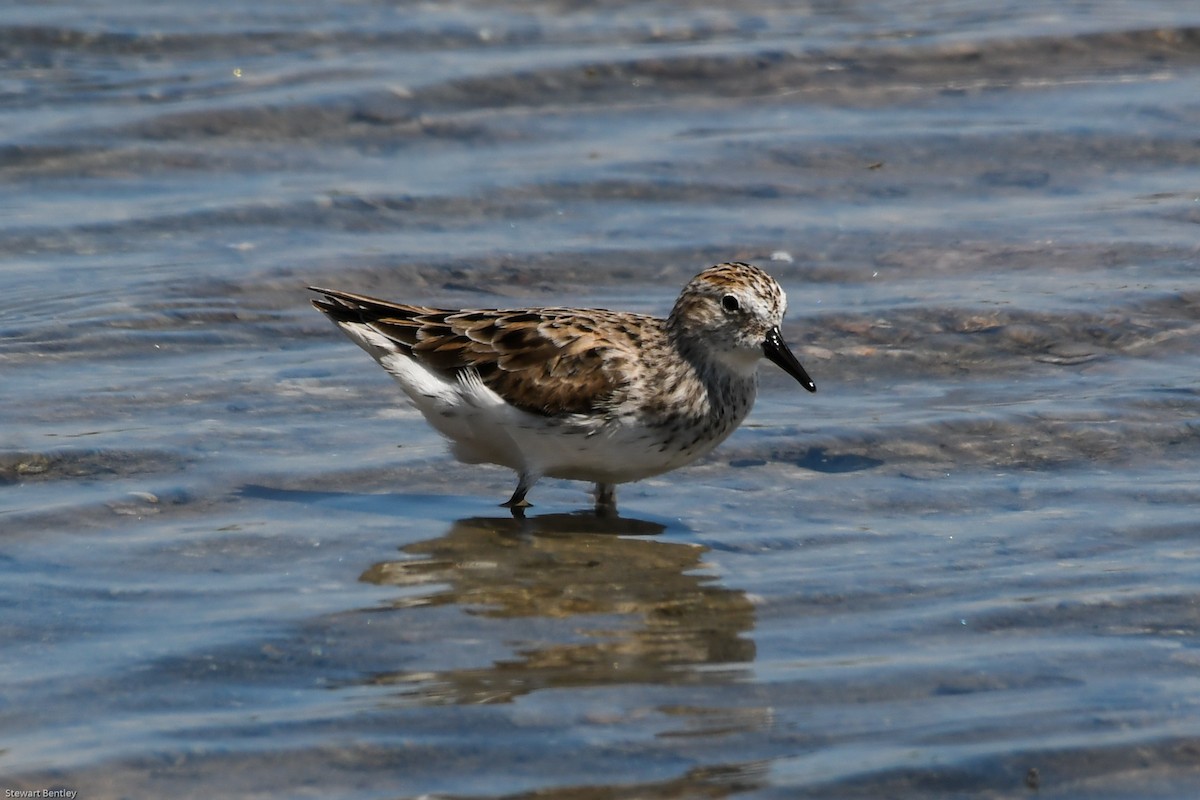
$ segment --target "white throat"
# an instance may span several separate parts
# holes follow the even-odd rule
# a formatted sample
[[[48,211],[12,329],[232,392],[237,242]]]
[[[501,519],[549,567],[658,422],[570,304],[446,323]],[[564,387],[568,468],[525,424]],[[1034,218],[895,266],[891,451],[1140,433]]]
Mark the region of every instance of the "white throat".
[[[742,379],[752,379],[756,373],[758,363],[762,357],[762,351],[757,349],[752,350],[739,349],[735,350],[720,350],[713,353],[713,358],[726,368]]]

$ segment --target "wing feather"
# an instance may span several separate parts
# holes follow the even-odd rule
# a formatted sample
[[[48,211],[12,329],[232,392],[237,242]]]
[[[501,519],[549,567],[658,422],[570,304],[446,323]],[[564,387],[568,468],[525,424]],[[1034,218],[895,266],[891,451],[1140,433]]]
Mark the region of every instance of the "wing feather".
[[[312,303],[334,321],[365,325],[394,343],[399,351],[444,374],[453,375],[467,368],[476,371],[484,384],[511,404],[526,411],[548,416],[590,413],[614,406],[627,386],[629,370],[637,368],[637,342],[662,321],[650,318],[599,310],[584,311],[561,308],[503,310],[450,310],[394,303],[356,294],[312,287],[324,297]]]

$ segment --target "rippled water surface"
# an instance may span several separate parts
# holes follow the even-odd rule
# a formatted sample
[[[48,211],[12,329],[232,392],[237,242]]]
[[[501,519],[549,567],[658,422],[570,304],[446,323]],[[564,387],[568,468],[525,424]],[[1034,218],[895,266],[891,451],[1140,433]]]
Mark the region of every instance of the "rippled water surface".
[[[741,3],[726,9],[676,4],[89,1],[9,3],[0,30],[0,788],[69,788],[84,797],[626,798],[977,797],[1115,798],[1192,797],[1200,783],[1200,226],[1200,9],[1179,2]],[[513,489],[507,470],[459,466],[376,366],[307,305],[309,283],[441,306],[593,305],[665,314],[681,284],[706,265],[736,258],[764,265],[789,291],[786,334],[821,389],[811,397],[768,363],[758,405],[746,425],[705,462],[621,489],[619,520],[591,515],[586,485],[545,480],[523,525],[494,506]]]

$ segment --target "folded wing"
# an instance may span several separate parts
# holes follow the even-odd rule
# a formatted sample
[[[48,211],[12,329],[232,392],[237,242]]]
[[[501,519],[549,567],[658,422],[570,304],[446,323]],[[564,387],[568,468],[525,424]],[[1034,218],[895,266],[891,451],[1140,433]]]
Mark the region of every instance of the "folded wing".
[[[622,378],[634,349],[628,341],[612,341],[611,330],[605,339],[596,334],[598,320],[612,316],[612,312],[559,309],[473,310],[458,311],[393,303],[342,291],[310,287],[324,297],[312,301],[314,306],[349,332],[347,325],[362,325],[375,334],[368,350],[378,359],[375,349],[389,347],[448,377],[468,368],[477,372],[482,382],[512,405],[525,411],[546,416],[593,413],[609,407],[622,387]]]

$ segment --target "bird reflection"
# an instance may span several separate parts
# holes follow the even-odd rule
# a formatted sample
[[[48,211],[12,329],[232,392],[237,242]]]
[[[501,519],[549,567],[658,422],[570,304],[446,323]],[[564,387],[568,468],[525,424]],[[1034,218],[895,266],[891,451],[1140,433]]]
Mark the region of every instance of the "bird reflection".
[[[444,536],[403,546],[404,558],[376,563],[360,576],[364,582],[404,589],[389,607],[412,615],[424,607],[456,605],[470,615],[498,621],[495,636],[517,651],[514,658],[475,668],[376,672],[365,680],[370,684],[395,686],[400,694],[424,703],[502,703],[540,688],[593,686],[626,683],[673,683],[729,680],[739,675],[755,654],[754,643],[744,635],[754,627],[754,608],[743,592],[717,586],[714,577],[703,573],[705,546],[650,538],[664,530],[662,525],[641,520],[581,514],[554,514],[528,518],[472,518],[456,521]],[[548,642],[545,620],[570,621],[568,632]],[[713,665],[728,665],[728,670],[710,669]]]

